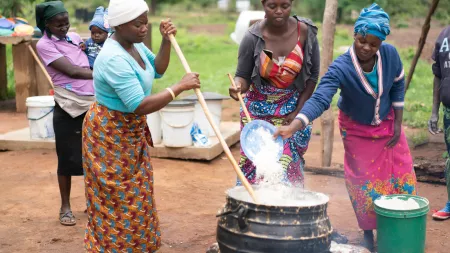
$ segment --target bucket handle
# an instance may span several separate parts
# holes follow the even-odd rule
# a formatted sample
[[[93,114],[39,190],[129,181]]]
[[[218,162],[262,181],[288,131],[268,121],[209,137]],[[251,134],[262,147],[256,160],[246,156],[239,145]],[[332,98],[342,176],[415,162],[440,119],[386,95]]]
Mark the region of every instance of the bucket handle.
[[[232,210],[227,211],[216,215],[216,217],[220,217],[232,214],[237,213],[238,218],[237,216],[238,225],[241,230],[245,230],[248,226],[245,217],[248,212],[248,211],[247,207],[242,204],[241,203],[238,207]]]
[[[189,122],[188,124],[182,125],[177,125],[169,124],[164,118],[162,114],[161,117],[161,118],[164,123],[173,128],[183,128],[188,126],[192,123],[194,122],[194,117],[192,117],[192,118]]]
[[[54,108],[53,108],[50,110],[42,116],[38,118],[32,118],[28,117],[28,114],[27,116],[28,120],[39,120],[45,117],[54,111]]]

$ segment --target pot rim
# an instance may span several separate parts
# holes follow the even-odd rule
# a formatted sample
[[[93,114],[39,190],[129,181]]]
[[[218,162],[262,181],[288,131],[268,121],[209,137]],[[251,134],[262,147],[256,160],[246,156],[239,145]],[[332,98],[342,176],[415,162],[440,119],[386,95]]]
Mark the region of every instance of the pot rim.
[[[278,208],[279,209],[295,209],[312,208],[322,206],[326,206],[328,203],[330,199],[327,195],[323,193],[306,190],[303,191],[313,193],[319,195],[324,200],[319,203],[314,205],[278,205],[263,204],[259,204],[236,198],[232,196],[230,196],[230,191],[237,188],[244,188],[244,186],[235,186],[235,187],[228,189],[225,191],[227,200],[232,200],[239,203],[243,203],[249,206],[256,207],[268,207],[272,209]],[[252,186],[253,189],[257,190],[261,186]]]

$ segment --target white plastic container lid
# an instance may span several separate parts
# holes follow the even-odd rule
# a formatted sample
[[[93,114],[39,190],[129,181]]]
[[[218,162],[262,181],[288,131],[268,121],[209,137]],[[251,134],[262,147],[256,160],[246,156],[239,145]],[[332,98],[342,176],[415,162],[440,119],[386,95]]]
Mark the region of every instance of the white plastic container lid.
[[[26,106],[29,107],[54,107],[55,105],[55,101],[53,96],[35,96],[33,97],[28,97],[26,100]]]

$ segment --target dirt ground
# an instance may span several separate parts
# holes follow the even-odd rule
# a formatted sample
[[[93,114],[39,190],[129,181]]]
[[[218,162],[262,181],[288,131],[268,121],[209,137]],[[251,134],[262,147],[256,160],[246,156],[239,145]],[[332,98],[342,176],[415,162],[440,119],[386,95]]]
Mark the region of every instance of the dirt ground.
[[[56,178],[56,157],[54,152],[35,150],[33,151],[6,152],[0,153],[0,224],[0,252],[5,253],[14,252],[18,253],[33,252],[61,252],[74,253],[83,252],[83,244],[84,228],[87,218],[83,211],[85,207],[82,177],[74,178],[72,194],[72,207],[79,223],[73,227],[64,227],[59,224],[57,219],[59,200]],[[225,190],[233,186],[235,177],[227,159],[223,156],[209,163],[185,161],[154,159],[156,201],[161,223],[163,245],[161,252],[166,253],[185,252],[202,253],[215,239],[216,220],[215,215],[225,201]],[[307,173],[306,187],[311,190],[323,192],[331,197],[328,211],[333,227],[348,237],[351,243],[359,244],[362,235],[358,228],[346,191],[343,179]],[[447,222],[433,222],[428,214],[427,239],[427,252],[448,252],[450,227]],[[419,183],[420,194],[430,200],[432,209],[438,209],[446,200],[445,187]],[[232,148],[235,157],[238,157],[238,145]]]
[[[21,129],[28,126],[28,123],[26,119],[26,115],[25,114],[17,113],[15,111],[15,100],[8,100],[6,101],[0,101],[0,134],[16,130]]]
[[[56,178],[57,157],[54,151],[34,150],[28,151],[0,152],[0,253],[51,252],[78,253],[83,251],[83,237],[87,216],[83,212],[85,205],[83,181],[81,177],[74,178],[72,193],[72,207],[79,224],[73,227],[62,227],[58,221],[59,193]],[[215,241],[216,219],[215,215],[225,202],[225,191],[234,185],[235,175],[226,157],[222,155],[215,160],[208,162],[154,159],[156,201],[161,223],[163,245],[160,253],[188,252],[199,253],[204,252]],[[306,187],[311,190],[322,192],[330,196],[328,213],[334,228],[348,237],[351,243],[358,244],[362,238],[362,233],[359,229],[347,194],[343,179],[308,173],[306,177]],[[429,213],[427,231],[427,252],[446,252],[450,244],[449,236],[450,228],[449,223],[432,221]],[[419,184],[419,193],[430,200],[432,209],[439,209],[446,200],[445,187],[428,184]],[[14,128],[26,126],[25,114],[17,114],[9,111],[0,113],[0,134]],[[306,157],[308,165],[319,166],[319,155],[320,136],[313,136]],[[237,106],[232,100],[225,103],[223,114],[225,120],[237,120]],[[338,164],[343,162],[343,148],[336,130],[333,162]],[[418,150],[412,151],[416,155],[437,157],[443,152],[442,148]],[[232,148],[234,156],[239,158],[239,143]],[[315,123],[316,130],[319,124]]]
[[[227,28],[227,25],[225,24],[204,24],[200,25],[190,26],[188,29],[189,32],[199,34],[205,34],[220,35],[224,34]]]

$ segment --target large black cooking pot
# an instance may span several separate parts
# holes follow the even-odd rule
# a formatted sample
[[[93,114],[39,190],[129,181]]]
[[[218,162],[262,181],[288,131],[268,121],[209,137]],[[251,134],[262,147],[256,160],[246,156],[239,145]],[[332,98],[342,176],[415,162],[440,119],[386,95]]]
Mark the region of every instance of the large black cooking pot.
[[[292,195],[302,198],[306,201],[299,205],[295,206],[290,203],[284,203],[280,206],[261,204],[259,205],[252,203],[244,187],[238,186],[227,191],[227,201],[222,211],[218,214],[217,239],[221,253],[317,253],[328,252],[331,242],[331,238],[332,228],[326,211],[329,198],[324,194],[307,191],[300,189],[292,189]],[[307,201],[315,198],[318,201]],[[260,200],[265,196],[257,196]],[[254,190],[258,193],[258,186]]]

